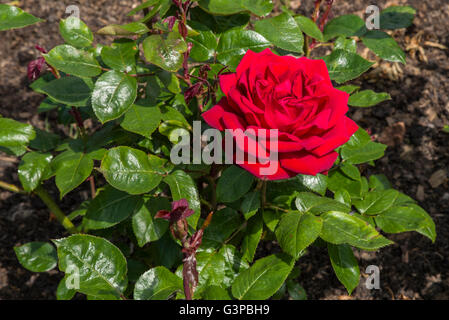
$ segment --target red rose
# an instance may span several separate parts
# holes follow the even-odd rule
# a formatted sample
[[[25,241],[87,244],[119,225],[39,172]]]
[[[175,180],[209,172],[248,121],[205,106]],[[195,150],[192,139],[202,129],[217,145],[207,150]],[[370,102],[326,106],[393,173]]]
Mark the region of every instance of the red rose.
[[[285,179],[301,174],[314,175],[328,171],[337,159],[338,154],[334,150],[348,141],[358,128],[355,122],[347,117],[349,94],[333,88],[327,68],[323,60],[314,60],[303,57],[279,56],[267,49],[260,53],[247,52],[237,68],[236,72],[220,76],[220,86],[226,96],[216,105],[202,115],[205,121],[212,127],[220,130],[231,129],[253,130],[268,129],[278,129],[277,160],[272,160],[268,163],[245,161],[239,165],[259,178],[265,177],[271,180]],[[270,165],[276,167],[275,173],[271,175],[262,175],[260,170]],[[269,154],[271,146],[262,139],[257,139],[257,146],[266,149]],[[244,151],[248,155],[248,144],[238,146]],[[246,143],[250,139],[254,140],[254,136],[245,134]]]

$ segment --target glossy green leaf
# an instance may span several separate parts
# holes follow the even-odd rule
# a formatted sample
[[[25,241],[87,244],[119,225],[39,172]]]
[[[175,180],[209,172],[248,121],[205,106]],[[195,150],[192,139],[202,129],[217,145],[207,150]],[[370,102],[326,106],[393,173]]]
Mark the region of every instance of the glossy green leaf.
[[[344,189],[339,189],[341,190],[337,190],[334,195],[334,199],[339,202],[346,205],[346,206],[351,207],[352,204],[351,200],[351,196],[348,191]]]
[[[327,41],[335,37],[340,36],[348,37],[355,36],[359,36],[365,32],[366,32],[365,22],[358,16],[353,14],[343,15],[335,18],[329,21],[324,28],[323,32],[324,36],[324,40]]]
[[[353,39],[349,39],[339,36],[335,41],[334,45],[334,49],[340,49],[348,51],[352,53],[357,53],[357,44],[355,40]]]
[[[148,155],[142,151],[123,146],[109,150],[103,159],[100,170],[104,175],[106,179],[114,188],[133,194],[141,194],[146,193],[157,187],[166,173],[165,167],[167,161],[152,155]]]
[[[345,146],[341,151],[341,155],[344,161],[346,161],[352,164],[358,164],[365,163],[371,161],[376,160],[384,156],[384,153],[387,147],[387,146],[383,144],[370,141],[370,142],[363,146],[358,148],[356,147]]]
[[[399,192],[393,189],[378,191],[373,191],[366,194],[362,200],[354,200],[353,204],[361,214],[370,215],[377,215],[385,211],[391,207],[397,199]]]
[[[105,239],[88,235],[74,235],[67,238],[53,240],[57,247],[59,262],[59,270],[66,272],[66,276],[76,277],[79,281],[79,286],[78,291],[87,295],[98,297],[114,298],[119,299],[126,288],[127,284],[127,262],[121,251],[115,246]]]
[[[203,9],[209,13],[223,15],[229,15],[239,13],[245,10],[242,5],[242,0],[231,1],[225,0],[198,0],[198,5]]]
[[[70,300],[75,296],[76,292],[76,290],[67,288],[66,281],[67,281],[67,277],[63,277],[65,278],[62,278],[58,285],[56,292],[56,296],[57,300]]]
[[[86,24],[77,17],[68,17],[70,18],[60,20],[60,32],[66,43],[78,48],[89,47],[92,43],[94,38],[92,32]]]
[[[276,46],[282,49],[299,53],[303,53],[304,39],[301,30],[293,17],[289,13],[285,12],[277,16],[257,21],[255,24],[255,30]]]
[[[360,172],[358,168],[354,165],[351,164],[347,162],[343,162],[340,166],[340,170],[346,175],[352,179],[355,180],[360,180],[361,178]]]
[[[264,209],[263,212],[263,221],[270,231],[274,232],[280,220],[281,216],[281,214],[277,212],[272,210],[268,210]]]
[[[181,170],[177,170],[164,178],[164,182],[168,184],[174,201],[182,199],[186,199],[189,203],[189,207],[195,211],[195,214],[188,218],[189,225],[195,228],[197,224],[199,217],[201,213],[201,206],[199,194],[197,187],[194,180],[188,174]]]
[[[388,61],[406,63],[406,59],[404,51],[400,47],[397,43],[391,36],[384,32],[379,30],[371,30],[366,33],[362,38],[363,43],[378,56],[383,59]]]
[[[259,52],[270,46],[270,42],[257,32],[250,30],[245,30],[233,29],[222,34],[217,49],[217,57],[218,61],[232,68],[236,68],[244,54],[249,50],[256,52]]]
[[[147,61],[156,65],[167,71],[175,72],[181,68],[183,64],[184,57],[183,53],[187,51],[187,44],[178,32],[170,32],[166,38],[161,35],[152,35],[145,39],[142,45],[145,57]]]
[[[253,216],[257,213],[261,206],[261,195],[259,191],[254,191],[245,195],[242,201],[240,208],[246,220],[250,219]]]
[[[101,58],[106,65],[113,69],[117,71],[126,72],[130,72],[135,69],[136,63],[136,56],[139,50],[136,42],[130,39],[120,39],[115,41],[109,46],[104,46],[101,51]]]
[[[350,295],[358,285],[360,280],[360,272],[359,268],[358,263],[354,255],[351,247],[345,244],[335,245],[328,243],[328,251],[332,266],[339,281],[344,285]]]
[[[230,203],[235,201],[239,199],[249,191],[254,181],[254,176],[247,171],[237,166],[231,166],[223,171],[221,176],[218,181],[217,186],[217,195],[218,201]]]
[[[226,290],[219,286],[210,286],[206,288],[202,294],[202,299],[205,300],[232,300],[232,298],[228,292]]]
[[[333,244],[348,244],[355,247],[366,250],[375,250],[393,243],[378,233],[375,228],[368,224],[364,221],[354,216],[343,212],[331,211],[333,212],[328,212],[322,215],[323,223],[322,231],[320,236],[324,240]]]
[[[134,300],[166,300],[171,295],[177,291],[182,291],[183,289],[182,279],[177,276],[164,267],[161,266],[151,269],[143,274],[136,283],[134,290]]]
[[[57,254],[55,249],[50,243],[42,242],[31,242],[18,247],[13,247],[18,260],[23,267],[33,272],[45,272],[50,270],[54,268],[57,264]]]
[[[211,224],[205,229],[203,239],[203,248],[217,248],[223,245],[225,241],[243,222],[239,213],[231,208],[227,207],[217,211],[213,216]]]
[[[406,28],[412,25],[416,11],[413,7],[409,6],[391,6],[381,11],[380,18],[380,25],[381,29],[389,29],[393,30],[395,29]]]
[[[322,174],[318,174],[314,176],[308,175],[298,175],[296,178],[308,189],[321,195],[325,194],[327,189],[327,185],[328,177]]]
[[[25,191],[30,192],[37,188],[42,180],[49,177],[51,170],[50,163],[52,158],[52,154],[46,154],[35,152],[30,152],[25,155],[22,159],[19,165],[18,172],[19,179]]]
[[[150,31],[148,27],[143,23],[139,22],[134,22],[127,24],[123,25],[119,25],[115,24],[109,25],[96,32],[99,34],[104,35],[121,36],[142,35],[149,32]]]
[[[55,149],[60,143],[61,139],[59,135],[49,132],[36,128],[35,127],[36,136],[32,141],[31,139],[29,146],[33,149],[43,152],[47,152]]]
[[[265,300],[273,296],[282,285],[291,271],[294,263],[294,259],[287,255],[283,254],[276,254],[257,260],[254,265],[240,273],[235,280],[232,286],[232,293],[235,298],[239,300]]]
[[[70,45],[59,45],[51,50],[48,54],[43,55],[46,61],[55,68],[68,74],[80,77],[94,77],[100,75],[101,71],[101,67],[91,52],[80,50]]]
[[[317,24],[313,22],[314,21],[309,18],[304,16],[299,15],[293,18],[295,19],[295,20],[298,25],[303,32],[309,36],[321,42],[323,42],[324,41],[322,32],[321,31],[317,25]]]
[[[436,235],[434,222],[428,214],[420,207],[414,204],[407,204],[407,206],[396,206],[389,209],[374,218],[378,227],[387,233],[398,233],[410,231],[415,231],[429,238],[433,242],[435,241]]]
[[[124,119],[121,123],[121,127],[128,131],[136,133],[146,137],[150,138],[152,134],[158,127],[162,118],[162,116],[159,106],[154,106],[150,107],[139,105],[139,102],[131,106],[125,114]]]
[[[116,119],[123,115],[131,106],[137,98],[137,79],[120,72],[114,71],[105,72],[97,81],[92,96],[92,106],[95,113],[99,120],[103,123]]]
[[[216,37],[213,32],[209,30],[206,26],[200,24],[193,20],[190,24],[199,32],[199,35],[192,37],[188,37],[187,41],[193,44],[193,46],[191,50],[190,57],[196,61],[201,62],[206,61],[212,58],[218,45],[218,41]]]
[[[164,234],[168,228],[168,221],[161,219],[153,219],[159,210],[171,210],[169,201],[164,198],[152,198],[147,201],[141,205],[140,209],[136,211],[132,217],[132,225],[134,233],[138,241],[139,246],[142,247],[147,243],[159,240]]]
[[[391,100],[391,96],[387,93],[375,93],[374,91],[370,90],[365,90],[356,93],[350,96],[348,103],[348,105],[358,107],[368,107],[376,105],[382,102],[387,100]]]
[[[317,239],[320,234],[322,227],[322,223],[321,218],[310,213],[290,212],[283,215],[276,229],[276,237],[283,251],[287,253],[296,259],[297,259],[303,250],[304,250]]]
[[[335,170],[329,174],[329,182],[328,186],[331,191],[335,193],[339,190],[344,189],[350,194],[351,198],[361,198],[362,194],[362,185],[361,181],[354,180],[347,176],[340,170]]]
[[[258,16],[265,16],[269,14],[273,9],[274,5],[272,0],[241,0],[242,2],[242,6],[249,11]]]
[[[371,175],[369,178],[369,188],[374,191],[380,191],[393,188],[392,187],[392,186],[388,179],[385,175],[381,174],[377,175]]]
[[[120,191],[109,186],[107,186],[91,201],[86,214],[83,220],[83,223],[85,230],[92,230],[109,228],[123,221],[136,212],[143,206],[143,199],[139,196],[133,196],[125,192]]]
[[[359,88],[360,90],[360,87],[355,85],[345,85],[343,86],[337,87],[336,89],[343,91],[349,94],[351,94],[358,90]]]
[[[93,161],[90,155],[80,152],[71,150],[67,150],[54,158],[51,164],[53,172],[56,174],[56,184],[60,192],[60,197],[61,199],[68,193],[77,187],[89,177],[93,169]]]
[[[43,21],[43,20],[39,19],[17,7],[5,4],[0,4],[0,31],[21,28]]]
[[[242,246],[241,248],[244,259],[249,262],[252,262],[254,258],[259,242],[260,242],[263,230],[263,218],[261,214],[259,214],[254,216],[248,220],[247,228],[244,237],[242,241]]]
[[[83,106],[87,106],[91,97],[93,89],[92,82],[87,80],[72,76],[68,76],[53,80],[41,88],[42,92],[50,97],[53,101],[71,106],[81,107]]]
[[[366,60],[357,54],[344,50],[340,49],[336,49],[329,55],[322,58],[325,61],[328,68],[330,77],[338,83],[342,83],[353,79],[358,77],[369,69],[375,63]]]
[[[309,212],[313,214],[320,214],[329,211],[336,210],[344,212],[350,212],[350,208],[343,204],[330,198],[324,197],[319,196],[315,194],[306,192],[302,192],[297,195],[296,199],[295,204],[298,210],[303,213]]]
[[[249,14],[244,13],[224,16],[216,15],[211,15],[202,9],[198,6],[189,10],[190,14],[191,20],[205,25],[216,34],[219,34],[234,28],[242,28],[246,26],[249,22],[250,18]]]
[[[21,147],[24,149],[29,144],[30,140],[33,140],[36,136],[35,131],[31,125],[21,123],[17,121],[11,119],[5,118],[0,118],[0,147],[7,148]]]
[[[242,255],[234,246],[227,244],[222,247],[219,252],[224,258],[224,277],[223,284],[227,287],[231,286],[231,285],[234,280],[238,275],[242,271],[249,268],[249,264],[244,260]]]

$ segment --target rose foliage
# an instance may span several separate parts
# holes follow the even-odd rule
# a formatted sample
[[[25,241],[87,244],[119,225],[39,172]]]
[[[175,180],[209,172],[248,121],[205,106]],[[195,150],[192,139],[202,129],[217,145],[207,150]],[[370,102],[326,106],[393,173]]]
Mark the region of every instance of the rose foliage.
[[[358,46],[362,44],[373,52],[372,58],[405,64],[405,53],[387,31],[409,27],[413,22],[415,10],[407,6],[394,6],[383,9],[380,14],[380,29],[368,30],[363,19],[351,13],[329,19],[333,1],[316,1],[316,10],[309,17],[298,15],[286,8],[273,11],[273,1],[181,0],[150,0],[139,4],[129,15],[132,22],[122,25],[108,25],[94,33],[82,20],[72,17],[60,20],[60,33],[64,42],[52,48],[36,47],[36,59],[27,66],[31,89],[45,96],[37,111],[42,118],[57,118],[60,124],[51,123],[46,130],[0,116],[0,152],[21,158],[17,169],[21,187],[0,182],[0,188],[38,196],[64,228],[65,237],[47,242],[33,242],[14,248],[17,258],[25,268],[35,272],[45,272],[57,267],[65,275],[56,291],[57,299],[72,299],[77,292],[91,299],[306,299],[306,292],[297,281],[300,271],[296,264],[312,248],[328,255],[336,276],[350,294],[360,283],[360,271],[354,250],[378,250],[393,243],[387,236],[413,230],[434,241],[436,236],[433,220],[412,198],[394,189],[386,177],[375,172],[375,161],[383,156],[386,146],[374,141],[368,133],[350,118],[349,108],[370,107],[389,99],[389,94],[362,89],[350,82],[372,68],[374,62],[358,54]],[[16,7],[0,3],[0,31],[44,22]],[[68,197],[79,200],[79,206],[72,212],[62,212],[55,198]],[[200,121],[202,132],[215,132],[202,140],[194,135],[197,126],[193,121]],[[172,150],[178,148],[190,162],[174,162]],[[277,143],[271,143],[271,132],[276,132]],[[239,153],[244,155],[244,161],[237,161]],[[230,161],[205,161],[211,158]],[[261,169],[274,168],[270,174]]]

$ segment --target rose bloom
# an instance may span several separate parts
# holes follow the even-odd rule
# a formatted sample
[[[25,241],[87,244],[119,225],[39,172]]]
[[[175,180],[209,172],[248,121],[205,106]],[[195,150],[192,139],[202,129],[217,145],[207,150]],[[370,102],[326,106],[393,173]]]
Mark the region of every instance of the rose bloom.
[[[347,142],[358,129],[356,123],[347,117],[349,94],[334,88],[331,82],[324,60],[314,60],[303,57],[279,56],[267,49],[259,54],[249,50],[245,55],[234,73],[220,75],[220,85],[225,96],[213,107],[202,115],[204,120],[212,127],[220,130],[231,129],[253,129],[257,132],[261,129],[278,129],[278,138],[276,160],[265,161],[244,161],[238,165],[260,178],[275,180],[290,178],[299,174],[314,175],[327,172],[337,159],[338,154],[335,149]],[[253,136],[246,134],[244,138],[247,143],[249,139],[257,140],[257,146],[269,154],[271,146],[268,139],[257,139]],[[274,174],[262,176],[261,168],[275,166]],[[251,152],[246,144],[237,144],[237,148],[241,148],[246,153]],[[238,131],[234,136],[238,136]]]

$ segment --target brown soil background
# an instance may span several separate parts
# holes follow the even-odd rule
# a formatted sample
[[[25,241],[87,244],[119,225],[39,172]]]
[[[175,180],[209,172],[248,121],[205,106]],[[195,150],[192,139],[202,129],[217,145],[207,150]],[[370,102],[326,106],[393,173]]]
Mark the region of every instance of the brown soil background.
[[[449,46],[449,2],[445,0],[422,1],[418,0],[390,1],[355,0],[351,1],[336,0],[331,16],[349,13],[354,13],[362,17],[367,6],[376,3],[381,9],[394,4],[410,4],[418,11],[413,27],[393,33],[403,49],[407,48],[407,64],[399,69],[385,61],[356,82],[364,88],[389,92],[393,99],[369,109],[352,109],[350,116],[382,142],[390,145],[384,158],[376,163],[376,167],[367,169],[369,173],[384,173],[397,189],[415,198],[432,215],[437,227],[437,239],[434,244],[418,234],[408,233],[388,237],[396,244],[377,252],[356,252],[363,276],[359,286],[350,298],[335,277],[325,249],[313,247],[298,263],[302,271],[299,279],[310,299],[449,299],[449,195],[447,174],[449,158],[449,134],[442,132],[443,124],[449,124],[449,51],[440,46]],[[79,5],[81,17],[94,31],[107,24],[130,22],[125,14],[141,1],[119,0],[76,1],[22,0],[17,4],[27,11],[48,21],[25,29],[0,33],[0,112],[3,116],[30,123],[42,129],[47,125],[54,129],[56,114],[37,115],[36,109],[43,97],[30,91],[26,74],[27,63],[39,56],[33,45],[38,44],[48,49],[63,42],[58,32],[59,19],[66,16],[65,10],[68,5]],[[30,241],[42,241],[63,236],[64,232],[55,221],[50,221],[48,212],[40,200],[0,190],[0,299],[55,299],[55,291],[62,274],[56,271],[34,274],[22,268],[17,261],[12,248]],[[17,164],[0,155],[0,180],[19,185],[16,169]],[[368,290],[365,286],[365,268],[373,264],[380,268],[380,290]],[[73,192],[61,202],[63,210],[70,213],[87,195],[87,182],[79,192]],[[311,15],[314,0],[290,0],[290,4],[299,13]],[[98,41],[107,40],[97,36]]]

